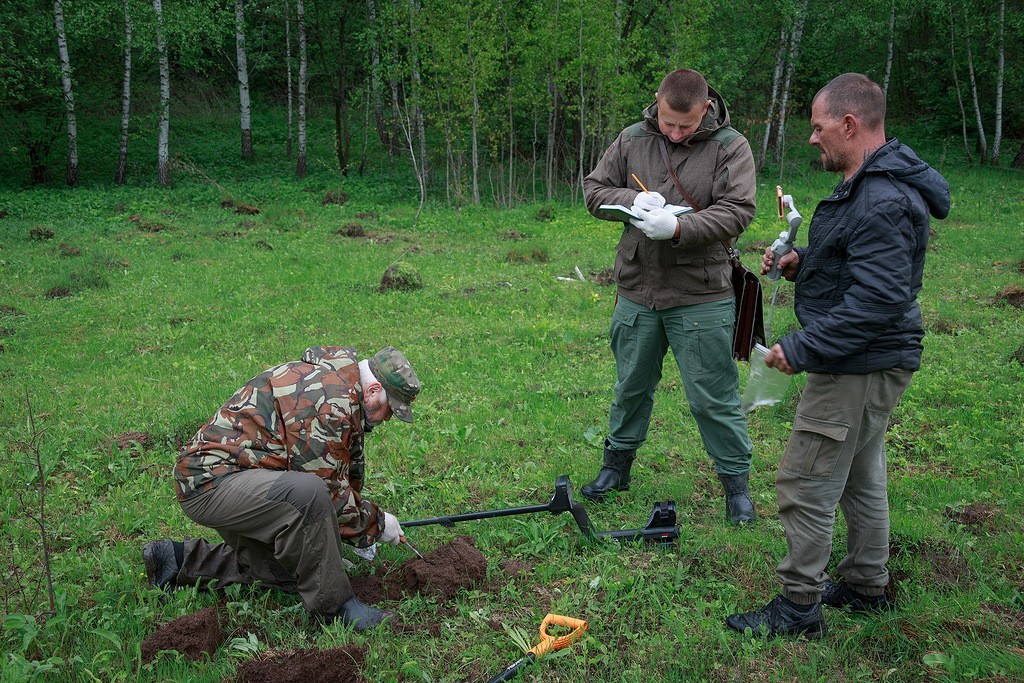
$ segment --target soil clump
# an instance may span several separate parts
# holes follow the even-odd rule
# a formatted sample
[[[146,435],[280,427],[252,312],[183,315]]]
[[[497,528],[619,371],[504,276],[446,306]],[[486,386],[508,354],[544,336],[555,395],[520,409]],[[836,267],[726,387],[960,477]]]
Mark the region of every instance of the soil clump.
[[[366,651],[361,647],[353,645],[320,651],[310,649],[297,651],[290,653],[271,653],[258,659],[246,661],[238,667],[236,679],[237,683],[361,683],[365,680],[359,672],[359,667],[363,661]]]
[[[176,619],[160,627],[142,642],[141,651],[143,664],[152,661],[160,651],[174,650],[191,660],[201,660],[206,655],[211,656],[224,641],[226,637],[221,627],[221,621],[217,606],[212,606]]]

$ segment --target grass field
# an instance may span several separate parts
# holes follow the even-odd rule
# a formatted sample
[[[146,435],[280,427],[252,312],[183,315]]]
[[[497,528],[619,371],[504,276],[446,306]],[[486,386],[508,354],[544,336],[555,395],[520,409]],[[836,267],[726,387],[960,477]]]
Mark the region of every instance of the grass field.
[[[366,494],[402,519],[546,503],[558,475],[568,474],[576,489],[596,474],[615,372],[606,336],[615,292],[600,277],[612,264],[618,229],[565,202],[504,210],[430,206],[416,219],[416,202],[393,203],[372,183],[315,172],[304,181],[182,179],[176,188],[0,191],[0,402],[4,681],[232,681],[239,664],[261,653],[365,645],[364,677],[373,681],[481,681],[518,658],[548,611],[589,620],[586,638],[522,676],[523,681],[906,681],[1021,680],[1024,676],[1024,333],[1024,183],[1021,173],[942,164],[953,190],[953,213],[934,227],[921,303],[928,332],[923,366],[893,417],[888,437],[893,556],[890,565],[899,608],[880,619],[827,611],[829,634],[821,641],[744,639],[723,627],[728,614],[760,606],[778,591],[774,570],[787,545],[778,518],[773,479],[803,379],[796,379],[785,402],[749,415],[755,447],[752,491],[761,519],[753,528],[733,529],[723,517],[721,491],[688,411],[677,369],[667,362],[650,435],[635,464],[633,489],[602,506],[585,505],[598,529],[642,527],[655,501],[674,500],[681,529],[678,544],[667,548],[586,542],[567,515],[528,515],[408,530],[422,552],[469,533],[490,562],[486,583],[443,605],[421,597],[386,604],[410,624],[440,622],[440,632],[355,634],[307,620],[296,597],[259,591],[227,591],[232,638],[207,661],[195,662],[169,652],[143,665],[139,645],[159,625],[219,602],[216,595],[179,591],[168,600],[145,584],[140,548],[148,539],[214,535],[186,520],[174,499],[171,468],[177,448],[245,381],[268,366],[298,358],[307,346],[342,344],[368,355],[387,343],[404,350],[424,383],[413,426],[394,421],[369,437]],[[738,244],[749,266],[783,226],[771,213],[774,178],[761,179],[758,218]],[[789,171],[786,189],[807,216],[835,182],[833,175]],[[423,289],[381,292],[381,274],[399,260],[419,271]],[[48,609],[38,510],[42,491],[57,615],[38,616]],[[775,338],[794,327],[791,283],[783,283],[772,322]],[[368,571],[385,571],[408,556],[389,547]],[[30,404],[43,474],[32,462]],[[329,191],[346,191],[345,204],[322,203]],[[837,524],[834,559],[845,546],[844,526]],[[237,202],[259,208],[259,214],[236,214]]]

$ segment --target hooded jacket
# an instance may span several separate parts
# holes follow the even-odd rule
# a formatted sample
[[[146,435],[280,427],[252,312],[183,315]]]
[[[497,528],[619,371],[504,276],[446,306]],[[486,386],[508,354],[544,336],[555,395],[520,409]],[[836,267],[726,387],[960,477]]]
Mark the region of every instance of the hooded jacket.
[[[178,499],[184,501],[214,487],[224,478],[252,468],[311,472],[323,479],[331,495],[337,515],[342,539],[362,548],[374,543],[383,525],[383,515],[375,504],[361,496],[364,472],[364,427],[363,395],[356,351],[339,347],[312,347],[305,350],[301,361],[284,363],[262,372],[235,393],[184,447],[174,468]]]
[[[919,370],[924,332],[917,296],[921,288],[931,217],[946,218],[950,208],[950,190],[946,179],[893,137],[866,160],[859,170],[816,207],[808,232],[808,246],[795,249],[800,256],[795,282],[795,311],[802,328],[779,341],[793,370],[833,374],[863,374],[888,369]]]
[[[680,239],[654,241],[627,222],[619,239],[614,273],[620,296],[655,310],[722,300],[732,298],[731,268],[723,242],[732,242],[748,227],[755,213],[756,176],[749,142],[731,126],[724,100],[713,88],[708,88],[711,103],[697,130],[681,143],[672,143],[659,131],[656,102],[645,109],[643,120],[622,131],[583,183],[587,210],[598,219],[618,220],[598,210],[601,204],[618,204],[630,207],[640,190],[630,175],[634,173],[650,191],[660,193],[671,204],[686,205],[667,169],[660,150],[659,139],[666,142],[673,168],[686,189],[703,210],[680,216]]]

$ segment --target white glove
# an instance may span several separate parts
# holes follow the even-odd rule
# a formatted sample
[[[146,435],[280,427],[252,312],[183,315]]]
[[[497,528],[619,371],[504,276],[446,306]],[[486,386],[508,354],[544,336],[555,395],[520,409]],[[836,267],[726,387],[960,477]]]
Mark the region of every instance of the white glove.
[[[651,240],[664,240],[673,238],[678,225],[678,219],[673,213],[663,208],[657,208],[650,210],[641,211],[642,219],[630,219],[631,223],[646,234]]]
[[[642,192],[635,196],[632,208],[636,213],[643,210],[650,210],[663,207],[667,204],[665,198],[657,192]]]
[[[380,542],[389,543],[395,546],[400,545],[404,533],[396,517],[390,513],[384,511],[384,528],[378,539]]]
[[[377,545],[376,543],[366,548],[361,548],[353,547],[353,552],[361,558],[369,562],[373,561],[377,553]]]

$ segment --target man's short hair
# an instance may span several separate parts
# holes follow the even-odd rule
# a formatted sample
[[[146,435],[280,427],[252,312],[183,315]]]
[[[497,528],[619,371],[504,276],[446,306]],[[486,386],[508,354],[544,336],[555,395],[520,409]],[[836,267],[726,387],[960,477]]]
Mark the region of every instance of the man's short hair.
[[[679,112],[689,112],[696,106],[703,106],[708,99],[708,85],[703,75],[692,69],[683,68],[673,71],[667,74],[660,83],[658,90],[658,96],[673,110]]]
[[[865,75],[857,73],[845,73],[836,77],[818,91],[814,99],[824,97],[824,107],[827,114],[835,120],[849,114],[857,116],[869,130],[877,130],[883,126],[886,112],[885,96],[880,86]]]

